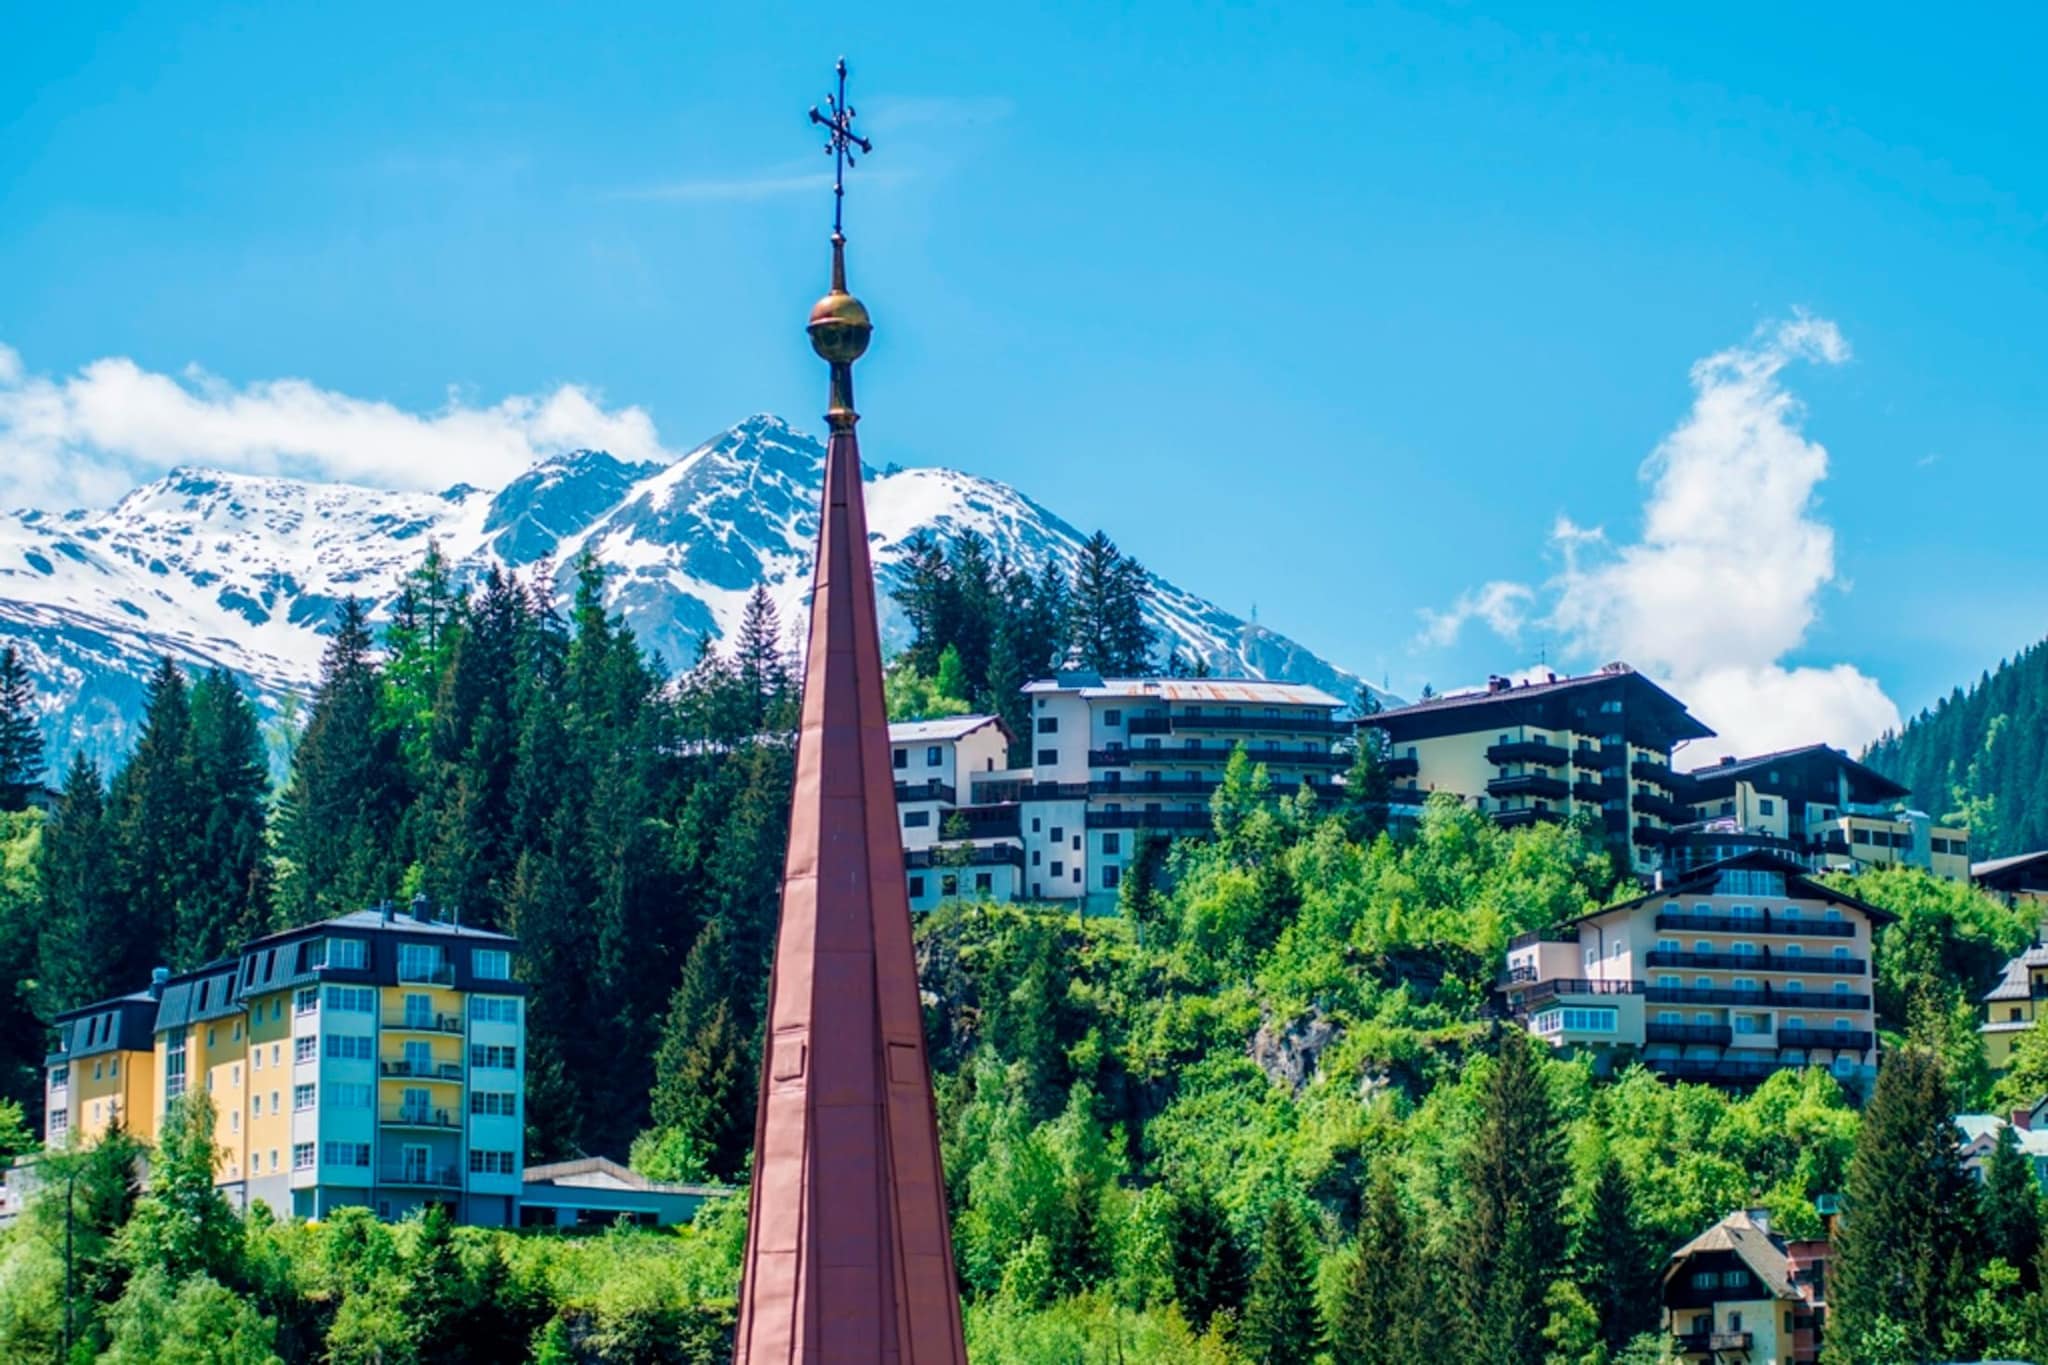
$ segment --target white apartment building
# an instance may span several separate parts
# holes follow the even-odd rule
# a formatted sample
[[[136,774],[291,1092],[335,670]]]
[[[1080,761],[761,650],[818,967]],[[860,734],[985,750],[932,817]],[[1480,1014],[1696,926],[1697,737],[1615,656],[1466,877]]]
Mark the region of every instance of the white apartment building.
[[[1210,800],[1236,747],[1267,767],[1276,792],[1292,792],[1304,784],[1330,795],[1351,758],[1336,745],[1351,727],[1335,717],[1342,704],[1318,688],[1251,678],[1104,678],[1094,672],[1072,671],[1029,684],[1031,733],[1014,741],[1024,748],[1003,758],[1013,739],[994,717],[971,717],[891,726],[912,907],[926,910],[952,895],[1077,902],[1084,913],[1109,913],[1141,838],[1208,830]]]

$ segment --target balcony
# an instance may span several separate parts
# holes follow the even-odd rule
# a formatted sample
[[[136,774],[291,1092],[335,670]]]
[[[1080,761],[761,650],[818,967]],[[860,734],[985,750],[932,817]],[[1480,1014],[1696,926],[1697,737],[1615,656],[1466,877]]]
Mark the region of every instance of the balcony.
[[[1419,758],[1412,756],[1390,756],[1382,760],[1379,766],[1382,772],[1393,779],[1414,778],[1419,775]]]
[[[384,1107],[380,1111],[379,1120],[384,1126],[443,1130],[453,1130],[461,1128],[462,1120],[458,1111],[432,1106],[401,1105]]]
[[[1092,812],[1085,814],[1085,827],[1092,829],[1153,829],[1207,832],[1212,826],[1212,816],[1206,811],[1138,811]]]
[[[1594,746],[1581,744],[1572,751],[1570,760],[1573,767],[1578,770],[1599,773],[1603,770],[1606,760],[1599,748]]]
[[[1190,799],[1205,802],[1218,790],[1221,782],[1199,777],[1176,778],[1140,781],[1096,781],[1086,785],[1086,794],[1097,797],[1147,799],[1163,796],[1178,799]],[[1327,780],[1311,781],[1305,783],[1319,798],[1330,799],[1341,795],[1344,789],[1340,784]],[[1274,793],[1275,797],[1292,794],[1297,785],[1291,783]]]
[[[1730,971],[1751,971],[1807,975],[1830,975],[1861,976],[1866,974],[1867,962],[1861,958],[1812,956],[1796,954],[1775,954],[1769,951],[1750,953],[1729,952],[1667,951],[1652,950],[1646,956],[1646,964],[1652,968],[1687,968]]]
[[[1607,795],[1607,790],[1601,781],[1580,778],[1574,781],[1571,787],[1571,795],[1578,801],[1596,805],[1602,803]]]
[[[1486,761],[1498,765],[1527,763],[1543,766],[1561,766],[1567,763],[1572,755],[1562,746],[1544,741],[1518,740],[1498,743],[1489,746],[1485,751]]]
[[[1873,1032],[1854,1030],[1795,1028],[1788,1027],[1780,1030],[1778,1041],[1780,1047],[1793,1048],[1867,1052],[1874,1044]]]
[[[1235,716],[1212,714],[1206,711],[1199,714],[1173,713],[1169,718],[1173,731],[1289,733],[1308,735],[1336,735],[1348,733],[1350,725],[1323,715],[1273,716]],[[1132,724],[1132,733],[1139,733],[1135,719]]]
[[[380,1168],[377,1182],[382,1185],[396,1186],[453,1189],[461,1187],[461,1180],[457,1168],[451,1165],[407,1162]]]
[[[1630,774],[1640,781],[1651,783],[1663,787],[1668,790],[1675,789],[1674,775],[1668,764],[1651,759],[1639,757],[1631,761],[1629,768]]]
[[[461,1034],[464,1030],[464,1022],[461,1017],[442,1014],[405,1012],[389,1012],[382,1016],[381,1025],[385,1030],[450,1034]]]
[[[1691,807],[1665,796],[1638,789],[1631,797],[1631,806],[1637,813],[1651,816],[1671,824],[1685,824],[1693,821],[1696,817]]]
[[[1631,835],[1633,842],[1647,846],[1658,846],[1669,842],[1671,838],[1670,831],[1659,827],[1643,823],[1639,823],[1632,828]]]
[[[463,1080],[463,1068],[459,1062],[442,1062],[438,1061],[420,1062],[408,1059],[387,1059],[379,1062],[379,1073],[381,1077],[459,1082]]]
[[[1024,853],[1021,847],[1013,844],[994,845],[942,845],[905,851],[905,867],[910,870],[967,868],[1008,865],[1020,868],[1024,866]]]
[[[1580,997],[1606,997],[1643,994],[1645,989],[1643,982],[1623,979],[1606,980],[1574,978],[1548,978],[1535,981],[1522,990],[1520,982],[1509,983],[1508,991],[1511,996],[1510,1007],[1513,1012],[1521,1012],[1536,1004],[1547,1000]]]
[[[1719,1005],[1813,1010],[1863,1011],[1870,1009],[1870,997],[1866,994],[1790,992],[1763,987],[1759,989],[1714,987],[1673,987],[1649,985],[1645,992],[1647,1001],[1652,1004]]]
[[[1733,1036],[1732,1027],[1724,1024],[1681,1024],[1650,1022],[1645,1025],[1645,1042],[1686,1045],[1691,1044],[1710,1044],[1725,1047],[1731,1044]]]
[[[1763,914],[1751,916],[1728,916],[1691,913],[1659,913],[1655,921],[1658,930],[1743,934],[1854,938],[1856,930],[1853,924],[1845,920],[1824,920]]]
[[[940,824],[940,837],[946,839],[987,839],[1020,837],[1021,831],[1021,811],[1014,805],[959,807],[945,814]]]
[[[1493,818],[1497,825],[1505,829],[1530,827],[1539,823],[1560,824],[1565,819],[1561,812],[1546,809],[1518,808],[1493,812]]]
[[[1089,750],[1088,760],[1091,767],[1105,768],[1186,764],[1219,765],[1228,763],[1236,747],[1215,745],[1202,747],[1170,746]],[[1269,745],[1244,746],[1249,760],[1275,768],[1315,768],[1340,769],[1349,766],[1350,756],[1325,750],[1287,749]]]
[[[1007,779],[975,780],[970,789],[972,799],[982,804],[1082,798],[1089,794],[1092,784],[1084,782],[1057,783]]]
[[[1743,1083],[1761,1081],[1780,1071],[1801,1068],[1807,1064],[1764,1058],[1649,1058],[1643,1063],[1651,1070],[1670,1079]]]
[[[895,800],[899,803],[921,801],[938,801],[948,804],[956,804],[956,789],[951,785],[934,779],[919,783],[899,782],[894,784]]]
[[[1752,1349],[1753,1333],[1746,1331],[1718,1331],[1709,1334],[1707,1349],[1712,1352],[1738,1352],[1746,1354]]]
[[[436,985],[451,988],[454,984],[454,967],[446,962],[427,964],[400,962],[397,975],[400,982]]]
[[[1161,714],[1131,716],[1126,723],[1126,731],[1132,735],[1164,735],[1171,732],[1172,727],[1170,717]]]
[[[1674,1333],[1672,1340],[1672,1347],[1675,1354],[1683,1356],[1708,1354],[1711,1350],[1710,1341],[1713,1334],[1706,1332],[1693,1332],[1691,1333]]]
[[[1571,789],[1563,779],[1541,774],[1524,773],[1493,778],[1487,783],[1486,790],[1489,795],[1500,798],[1524,796],[1546,799],[1564,799]]]

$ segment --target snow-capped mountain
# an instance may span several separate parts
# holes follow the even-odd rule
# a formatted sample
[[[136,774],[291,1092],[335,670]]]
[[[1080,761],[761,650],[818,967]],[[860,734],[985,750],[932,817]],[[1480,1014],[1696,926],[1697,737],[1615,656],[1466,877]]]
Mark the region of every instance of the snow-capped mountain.
[[[745,421],[670,464],[632,464],[594,450],[547,458],[499,491],[460,486],[432,495],[181,468],[133,491],[111,509],[0,515],[0,638],[21,648],[48,699],[52,766],[80,747],[104,760],[126,749],[141,708],[144,677],[165,653],[194,668],[227,666],[273,711],[311,688],[336,606],[351,594],[385,606],[399,578],[434,541],[462,574],[479,574],[491,561],[526,571],[549,560],[565,588],[572,561],[587,547],[609,568],[609,603],[673,670],[691,661],[700,636],[729,637],[755,583],[766,582],[791,626],[802,617],[825,450],[817,440],[765,414]],[[945,468],[865,470],[875,561],[885,589],[897,573],[903,543],[916,531],[981,533],[995,552],[1036,571],[1048,558],[1070,566],[1085,536],[1050,511],[1002,483]],[[1358,680],[1295,643],[1154,576],[1152,616],[1167,644],[1215,669],[1313,683],[1348,701]],[[885,647],[903,643],[906,626],[884,596]]]

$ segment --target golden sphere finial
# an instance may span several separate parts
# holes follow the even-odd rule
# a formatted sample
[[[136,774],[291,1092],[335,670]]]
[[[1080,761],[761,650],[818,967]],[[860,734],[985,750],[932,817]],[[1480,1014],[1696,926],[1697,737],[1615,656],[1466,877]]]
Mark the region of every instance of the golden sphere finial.
[[[833,364],[850,364],[864,354],[872,334],[872,323],[866,307],[846,289],[843,235],[835,231],[832,239],[833,259],[830,290],[813,308],[807,329],[817,355]]]

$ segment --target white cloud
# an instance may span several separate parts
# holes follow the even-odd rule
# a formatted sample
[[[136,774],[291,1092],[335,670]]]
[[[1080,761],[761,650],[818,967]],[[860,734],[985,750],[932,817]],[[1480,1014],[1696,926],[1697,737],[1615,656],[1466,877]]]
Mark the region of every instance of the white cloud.
[[[1440,646],[1452,644],[1467,622],[1478,619],[1499,634],[1511,640],[1518,636],[1529,604],[1535,597],[1534,591],[1526,585],[1505,581],[1496,581],[1462,593],[1449,609],[1441,612],[1425,609],[1421,613],[1424,619],[1423,639]]]
[[[423,413],[327,390],[301,379],[260,380],[239,387],[194,368],[177,377],[144,369],[127,358],[98,359],[71,376],[56,378],[27,371],[18,353],[0,344],[0,501],[51,508],[105,503],[136,483],[182,463],[256,473],[277,472],[391,488],[438,489],[460,482],[497,487],[545,456],[581,447],[603,448],[624,459],[670,459],[648,414],[636,407],[606,409],[600,395],[577,385],[562,385],[545,394],[512,396],[483,408],[451,394],[439,410]]]
[[[1533,610],[1501,633],[1512,639],[1528,620],[1563,634],[1570,652],[1586,662],[1626,660],[1668,684],[1722,737],[1694,747],[1692,756],[1757,751],[1822,740],[1855,749],[1900,718],[1877,683],[1851,666],[1792,667],[1783,660],[1803,643],[1818,614],[1822,590],[1839,586],[1832,529],[1816,515],[1816,490],[1828,471],[1828,452],[1801,431],[1803,410],[1781,381],[1784,368],[1797,361],[1833,365],[1849,359],[1849,346],[1833,323],[1803,314],[1759,329],[1749,342],[1708,356],[1692,366],[1693,407],[1645,461],[1642,472],[1649,485],[1640,540],[1615,547],[1602,532],[1559,518],[1551,536],[1565,567],[1540,593],[1519,584],[1493,582],[1432,620],[1430,638],[1447,639],[1437,628],[1443,621],[1485,614],[1465,609],[1468,600],[1510,600],[1518,587]]]

